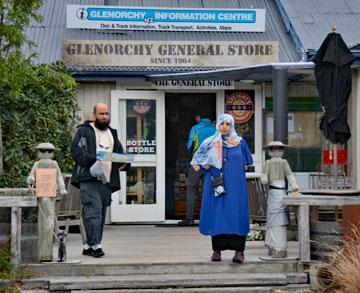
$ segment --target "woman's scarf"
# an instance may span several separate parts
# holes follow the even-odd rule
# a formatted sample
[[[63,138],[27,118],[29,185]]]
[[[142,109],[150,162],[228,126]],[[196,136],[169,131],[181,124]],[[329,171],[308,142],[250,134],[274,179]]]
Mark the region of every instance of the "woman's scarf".
[[[222,164],[222,149],[223,145],[229,148],[237,146],[240,142],[242,138],[236,133],[235,129],[234,120],[232,116],[228,114],[221,114],[218,118],[216,126],[216,130],[215,134],[207,138],[203,142],[194,154],[191,163],[195,170],[199,170],[199,166],[204,166],[209,164],[221,170]],[[222,135],[220,131],[220,125],[224,122],[228,122],[230,125],[230,129],[229,133],[225,136]]]

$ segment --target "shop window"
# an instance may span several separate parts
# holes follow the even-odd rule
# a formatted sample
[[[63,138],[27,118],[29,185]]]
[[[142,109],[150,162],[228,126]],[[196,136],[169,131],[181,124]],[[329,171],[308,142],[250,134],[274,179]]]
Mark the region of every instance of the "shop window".
[[[156,204],[156,167],[132,167],[127,173],[126,195],[126,199],[120,199],[119,204]]]
[[[255,150],[255,90],[238,90],[234,91],[225,91],[225,112],[232,115],[235,121],[235,128],[237,132],[248,144],[252,154],[254,154]]]
[[[288,143],[290,147],[287,153],[287,158],[294,172],[315,172],[320,170],[321,160],[321,154],[322,136],[319,127],[319,120],[322,114],[319,110],[319,98],[303,97],[291,97],[289,100],[288,125]],[[267,98],[266,102],[265,123],[266,127],[265,144],[267,144],[273,140],[273,121],[272,98]]]
[[[126,149],[127,153],[134,154],[156,154],[156,100],[127,100],[126,111],[127,115],[126,120]]]

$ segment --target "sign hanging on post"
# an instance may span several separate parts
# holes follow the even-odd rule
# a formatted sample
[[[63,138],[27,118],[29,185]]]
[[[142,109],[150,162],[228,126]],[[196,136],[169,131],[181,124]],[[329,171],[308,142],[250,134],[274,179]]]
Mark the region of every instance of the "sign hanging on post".
[[[40,168],[36,170],[36,196],[39,197],[56,197],[57,183],[57,170],[53,168]]]
[[[251,97],[248,93],[239,91],[240,92],[237,92],[233,93],[226,98],[226,112],[230,114],[234,117],[235,123],[239,123],[241,124],[246,122],[250,120],[253,115],[255,110],[253,101]]]
[[[114,30],[146,30],[169,31],[204,31],[227,32],[265,32],[265,9],[193,9],[183,8],[179,9],[169,8],[149,8],[131,7],[109,6],[69,5],[67,5],[67,28],[99,29]]]

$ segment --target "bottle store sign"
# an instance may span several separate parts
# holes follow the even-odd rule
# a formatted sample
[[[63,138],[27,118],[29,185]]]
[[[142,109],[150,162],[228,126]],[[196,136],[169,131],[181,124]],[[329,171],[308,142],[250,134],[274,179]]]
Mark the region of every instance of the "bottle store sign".
[[[127,153],[132,154],[156,154],[156,140],[127,140],[126,143],[126,149]]]

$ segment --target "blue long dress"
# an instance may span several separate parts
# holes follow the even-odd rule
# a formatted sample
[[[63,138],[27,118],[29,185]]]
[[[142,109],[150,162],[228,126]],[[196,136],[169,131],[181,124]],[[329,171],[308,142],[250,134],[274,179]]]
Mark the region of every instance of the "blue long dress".
[[[209,170],[202,169],[205,178],[203,188],[199,229],[202,234],[214,236],[222,234],[228,234],[246,236],[249,231],[249,216],[248,199],[247,184],[245,176],[245,164],[250,166],[253,162],[250,151],[245,141],[242,139],[239,144],[235,147],[230,148],[223,146],[223,159],[227,158],[224,170],[224,181],[226,194],[215,197],[210,175],[217,178],[220,174],[220,170],[212,166]]]

